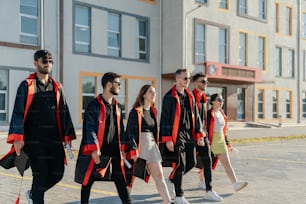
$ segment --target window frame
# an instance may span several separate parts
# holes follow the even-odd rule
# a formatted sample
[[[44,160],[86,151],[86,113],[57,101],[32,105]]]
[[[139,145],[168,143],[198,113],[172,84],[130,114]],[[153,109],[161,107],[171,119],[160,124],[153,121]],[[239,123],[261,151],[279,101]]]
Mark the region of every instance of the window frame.
[[[21,12],[22,0],[19,0],[19,18],[20,22],[19,27],[19,37],[20,43],[26,45],[39,46],[40,44],[40,19],[40,9],[39,9],[41,5],[40,2],[40,0],[37,0],[37,4],[36,6],[37,12],[37,16],[29,14],[23,13]],[[37,26],[36,34],[28,33],[22,31],[22,22],[23,22],[22,18],[33,19],[35,19],[37,24],[36,26]],[[23,42],[23,37],[27,37],[34,38],[37,43],[38,44],[26,43],[28,42]]]
[[[258,36],[258,59],[257,61],[258,67],[262,69],[263,71],[266,70],[266,37],[264,36]],[[261,42],[260,44],[260,40],[262,40],[262,48],[260,48]]]
[[[258,0],[258,18],[262,20],[266,20],[267,18],[267,5],[266,7],[267,3],[266,0]],[[262,9],[261,7],[262,5]]]
[[[75,52],[90,53],[91,53],[91,40],[92,42],[91,33],[91,28],[92,30],[91,21],[91,7],[82,5],[83,4],[75,4],[74,7],[74,37],[73,41],[74,49]],[[87,9],[88,13],[88,25],[78,24],[76,21],[76,9],[77,7],[85,9]],[[89,37],[88,42],[82,41],[78,41],[77,38],[77,28],[84,29],[88,29],[89,35]],[[81,46],[85,45],[88,47],[88,51],[84,51],[80,50],[77,49],[77,45],[81,45]]]
[[[272,95],[272,118],[274,119],[278,119],[279,117],[279,92],[278,90],[274,90]],[[274,111],[274,106],[277,109],[275,110]],[[275,99],[274,101],[274,97],[275,95]]]
[[[276,47],[275,50],[275,66],[276,64],[275,71],[275,76],[278,77],[282,77],[282,48],[280,47]],[[278,51],[279,49],[279,53]]]
[[[247,53],[248,45],[247,46],[248,39],[248,33],[244,32],[239,32],[239,65],[243,66],[247,66],[248,62],[248,51]],[[244,37],[244,44],[242,47],[241,42],[241,38],[242,34]],[[241,55],[242,53],[245,55],[243,55],[245,59],[242,62],[242,55]]]
[[[227,63],[229,62],[228,55],[228,45],[229,47],[228,43],[229,39],[228,35],[229,31],[228,33],[228,28],[223,27],[219,27],[219,33],[218,48],[219,48],[218,53],[218,61],[221,63]],[[224,35],[224,42],[220,43],[220,31],[221,31],[223,30],[225,34]],[[221,56],[220,57],[221,51],[220,53],[221,47],[224,51],[224,56],[222,56],[222,57],[224,60],[225,61],[221,61]]]
[[[292,91],[288,91],[286,92],[285,103],[285,118],[287,119],[291,119],[292,117]],[[289,99],[288,101],[287,99],[287,95]],[[289,108],[289,112],[288,110]]]
[[[6,89],[0,89],[0,94],[4,94],[4,109],[0,109],[0,114],[5,114],[5,118],[4,120],[0,120],[0,123],[7,123],[9,119],[8,114],[9,114],[8,107],[9,100],[8,96],[9,92],[9,71],[5,69],[0,69],[0,71],[6,72],[5,73],[7,80]]]
[[[257,101],[257,111],[256,115],[257,119],[265,119],[265,110],[264,106],[265,102],[265,90],[263,89],[257,89],[256,95]],[[259,100],[259,92],[261,92],[262,96],[262,100]],[[261,106],[262,112],[259,112],[259,106]],[[261,117],[258,116],[261,114]]]
[[[218,4],[218,8],[220,9],[229,10],[229,0],[219,0]],[[224,4],[225,7],[223,7]]]
[[[292,33],[292,20],[293,22],[292,16],[293,18],[292,14],[293,15],[292,11],[292,7],[286,6],[285,12],[286,10],[285,17],[285,33],[286,35],[290,35],[291,37]],[[290,11],[289,12],[289,13],[286,12]]]
[[[107,25],[107,55],[110,57],[121,58],[122,56],[122,22],[122,17],[121,13],[119,13],[108,11],[107,16],[108,20],[106,21],[108,22]],[[110,15],[117,16],[118,16],[118,23],[119,31],[111,30],[109,27],[109,19]],[[118,47],[110,46],[109,44],[109,40],[110,34],[115,34],[118,38],[118,42],[119,46]],[[114,55],[110,54],[110,51],[117,51],[118,53],[118,55]]]
[[[288,58],[287,58],[288,60],[287,65],[288,73],[288,77],[293,78],[295,77],[295,50],[293,49],[288,49]]]
[[[148,32],[149,34],[148,27],[148,20],[146,19],[141,18],[137,18],[136,20],[137,28],[136,28],[138,32],[137,33],[136,45],[137,55],[137,59],[140,60],[144,60],[144,61],[148,60]],[[146,27],[145,34],[145,36],[140,35],[139,26],[140,21],[144,22]],[[144,51],[140,50],[140,41],[141,39],[145,41],[145,49]],[[142,54],[145,54],[145,58],[143,59],[140,58],[141,53]]]
[[[238,15],[246,15],[247,17],[248,13],[248,1],[246,0],[238,0]],[[241,2],[244,2],[245,4],[246,5],[241,5]],[[242,11],[244,12],[241,12]]]
[[[195,49],[194,56],[195,64],[200,64],[205,62],[206,60],[206,30],[207,24],[206,24],[202,22],[195,22]],[[198,26],[202,26],[203,28],[203,39],[198,39],[198,31],[197,33]],[[203,53],[200,53],[199,55],[198,48],[198,43],[201,43],[203,46]],[[200,56],[202,56],[203,60],[204,61],[199,61],[198,58]]]
[[[306,119],[306,90],[305,90],[303,91],[302,92],[302,118]]]

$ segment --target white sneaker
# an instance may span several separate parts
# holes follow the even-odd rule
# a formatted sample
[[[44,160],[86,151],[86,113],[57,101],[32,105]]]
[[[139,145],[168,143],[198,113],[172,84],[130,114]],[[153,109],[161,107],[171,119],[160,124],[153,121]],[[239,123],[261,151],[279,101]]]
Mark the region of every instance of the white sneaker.
[[[175,195],[175,192],[174,185],[170,179],[168,178],[165,179],[165,180],[168,190],[169,194],[171,199],[174,199]]]
[[[31,197],[31,192],[29,189],[25,194],[26,197],[29,204],[33,204],[32,195]]]
[[[205,190],[206,190],[206,186],[205,181],[199,181],[198,186],[200,189]]]
[[[246,181],[236,181],[234,184],[234,189],[236,192],[241,190],[247,186],[248,184],[248,182]]]
[[[175,202],[173,203],[178,204],[191,204],[184,198],[186,197],[183,196],[179,197],[175,197]]]
[[[220,196],[214,191],[208,191],[205,196],[204,198],[207,200],[213,201],[220,202],[224,199]]]

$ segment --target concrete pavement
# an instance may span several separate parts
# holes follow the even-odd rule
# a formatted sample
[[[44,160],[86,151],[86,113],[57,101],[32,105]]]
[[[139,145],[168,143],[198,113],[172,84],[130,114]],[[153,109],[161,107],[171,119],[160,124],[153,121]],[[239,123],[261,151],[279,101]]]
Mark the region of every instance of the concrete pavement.
[[[306,185],[306,161],[305,157],[306,149],[306,139],[305,139],[306,128],[302,126],[290,126],[278,128],[247,128],[229,127],[228,135],[232,140],[233,145],[239,151],[234,151],[231,155],[231,160],[237,175],[238,179],[244,179],[249,181],[249,186],[240,192],[235,193],[232,186],[224,172],[223,167],[219,164],[213,174],[213,182],[214,190],[218,192],[224,199],[222,203],[227,204],[280,204],[284,203],[297,204],[306,203],[306,196],[304,192]],[[69,164],[66,168],[65,175],[62,181],[52,189],[46,193],[46,204],[75,204],[79,203],[80,193],[80,185],[73,182],[75,160],[68,160]],[[21,180],[16,169],[5,170],[0,167],[0,204],[13,204],[17,196]],[[132,195],[133,203],[161,203],[161,199],[151,178],[149,185],[140,180],[136,179]],[[114,184],[111,182],[96,182],[94,185],[90,203],[108,203],[112,204],[120,203],[116,191]],[[204,199],[205,192],[201,190],[197,187],[198,182],[197,169],[194,169],[184,177],[184,186],[186,198],[192,203],[212,203]],[[30,189],[31,179],[31,171],[27,169],[21,189],[21,204],[26,203],[24,193],[26,190]],[[0,138],[0,155],[6,153],[10,146],[5,143],[5,135]],[[170,168],[164,168],[165,177],[169,174]],[[78,147],[80,136],[73,146]]]

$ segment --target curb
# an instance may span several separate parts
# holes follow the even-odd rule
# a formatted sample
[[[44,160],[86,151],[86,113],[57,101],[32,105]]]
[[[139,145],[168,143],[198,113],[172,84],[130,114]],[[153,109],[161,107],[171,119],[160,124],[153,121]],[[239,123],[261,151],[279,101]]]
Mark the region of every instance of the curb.
[[[291,136],[280,136],[262,137],[244,138],[230,139],[230,143],[233,144],[237,144],[254,143],[265,142],[276,141],[287,140],[302,139],[306,139],[306,135],[293,135]]]

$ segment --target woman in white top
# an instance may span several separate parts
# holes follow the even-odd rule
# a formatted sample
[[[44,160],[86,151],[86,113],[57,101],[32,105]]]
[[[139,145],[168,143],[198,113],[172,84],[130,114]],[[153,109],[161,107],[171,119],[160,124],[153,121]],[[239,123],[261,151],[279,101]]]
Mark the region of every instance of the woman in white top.
[[[217,156],[212,166],[213,170],[216,166],[218,160],[220,160],[224,168],[227,175],[234,186],[234,191],[238,191],[242,189],[247,186],[248,182],[244,181],[238,181],[234,170],[232,167],[229,156],[229,151],[232,152],[232,147],[229,143],[227,139],[226,131],[227,127],[227,118],[225,114],[222,109],[224,101],[223,97],[219,94],[213,94],[210,98],[211,109],[207,112],[207,128],[209,139],[211,146],[211,151]]]

